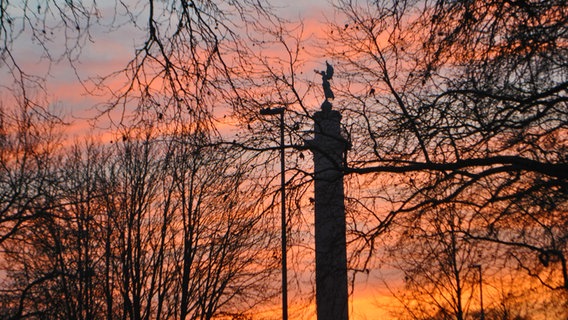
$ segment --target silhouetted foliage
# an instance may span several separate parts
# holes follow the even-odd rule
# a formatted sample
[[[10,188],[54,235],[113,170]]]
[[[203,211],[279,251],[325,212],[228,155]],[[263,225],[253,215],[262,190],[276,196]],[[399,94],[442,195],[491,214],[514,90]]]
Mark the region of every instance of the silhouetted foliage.
[[[270,227],[251,212],[267,212],[264,201],[274,195],[272,162],[277,145],[276,119],[260,117],[260,108],[285,106],[288,200],[295,205],[289,214],[291,243],[297,244],[310,234],[306,231],[312,169],[303,144],[314,128],[311,115],[331,90],[320,91],[317,74],[301,74],[312,58],[301,23],[295,26],[278,17],[267,3],[255,1],[150,1],[114,2],[110,7],[66,1],[1,2],[0,27],[1,59],[22,95],[20,113],[0,113],[0,244],[4,249],[8,290],[1,297],[3,316],[82,318],[211,317],[217,311],[245,316],[230,303],[262,300],[265,282],[253,283],[259,274],[247,270],[258,262],[248,254],[271,247]],[[568,289],[567,234],[568,11],[565,1],[334,1],[337,15],[330,21],[320,48],[336,70],[333,76],[333,108],[341,111],[351,148],[342,169],[348,176],[347,184],[352,268],[367,273],[377,260],[402,269],[415,298],[437,306],[420,317],[463,317],[476,311],[466,307],[474,290],[469,264],[481,264],[497,279],[500,274],[526,274],[542,287],[565,294]],[[30,73],[19,60],[17,42],[29,35],[49,63],[65,60],[75,67],[94,27],[124,28],[135,34],[131,60],[115,73],[83,81],[92,93],[111,95],[99,106],[99,115],[107,115],[119,133],[111,146],[78,147],[64,158],[53,147],[57,140],[43,132],[55,124],[46,104],[29,93],[46,89],[43,76]],[[224,143],[219,143],[218,115],[225,116],[242,129]],[[258,195],[255,203],[242,202],[242,193]],[[273,257],[258,269],[271,274]],[[245,293],[235,282],[251,290]]]
[[[233,159],[234,150],[201,146],[194,136],[179,132],[170,136],[155,136],[151,128],[124,132],[125,140],[107,147],[91,143],[75,146],[62,162],[62,167],[51,173],[51,179],[58,182],[50,190],[48,208],[18,228],[2,242],[3,263],[6,276],[4,285],[11,287],[1,295],[1,311],[4,318],[79,319],[106,318],[150,319],[169,318],[210,319],[220,314],[247,312],[253,306],[271,298],[273,291],[270,278],[278,261],[270,258],[270,247],[278,245],[265,217],[256,213],[257,200],[244,198],[242,194],[254,194],[256,186],[249,184],[244,164]]]
[[[334,57],[337,78],[343,81],[335,86],[343,89],[336,100],[342,110],[353,144],[345,172],[374,176],[365,178],[374,190],[367,193],[367,208],[374,208],[374,222],[368,221],[359,234],[373,256],[384,245],[392,245],[385,237],[389,234],[398,239],[394,248],[408,246],[409,254],[431,249],[436,260],[428,261],[427,255],[414,262],[426,269],[413,270],[411,265],[404,265],[405,254],[397,254],[402,270],[412,273],[412,281],[425,277],[439,266],[436,275],[451,274],[456,265],[444,260],[444,240],[418,241],[414,229],[439,235],[431,224],[445,225],[457,215],[461,218],[452,233],[462,243],[479,248],[481,256],[461,261],[503,266],[503,274],[519,268],[548,288],[566,291],[568,287],[566,232],[567,188],[568,71],[567,49],[567,7],[564,1],[425,1],[419,2],[397,1],[336,1],[336,7],[345,17],[345,22],[330,22],[327,52]],[[427,291],[430,286],[451,285],[453,281],[432,278],[421,286]],[[459,293],[439,295],[437,301],[450,298],[461,299]]]

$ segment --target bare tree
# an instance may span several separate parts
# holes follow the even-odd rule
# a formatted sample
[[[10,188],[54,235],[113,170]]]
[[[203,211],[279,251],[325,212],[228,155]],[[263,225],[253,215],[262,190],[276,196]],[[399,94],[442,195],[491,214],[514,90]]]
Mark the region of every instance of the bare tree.
[[[471,242],[465,241],[459,232],[467,222],[463,220],[465,216],[449,208],[435,212],[414,216],[415,219],[407,221],[398,221],[394,224],[401,225],[397,244],[388,249],[389,255],[393,257],[393,263],[397,269],[402,270],[404,274],[405,294],[413,301],[418,302],[413,306],[409,303],[408,309],[416,318],[424,318],[435,315],[440,318],[455,319],[465,319],[468,313],[468,303],[472,295],[472,288],[470,265],[479,262],[479,258],[475,256],[477,251]]]
[[[206,135],[194,135],[189,127],[175,133],[162,133],[156,128],[144,127],[123,132],[120,141],[108,147],[92,144],[73,147],[60,167],[50,173],[54,183],[47,194],[50,206],[14,232],[3,245],[3,258],[7,267],[6,290],[1,295],[3,316],[12,317],[90,319],[96,318],[151,319],[210,319],[222,315],[244,315],[254,307],[271,299],[275,293],[272,278],[279,260],[272,259],[273,248],[278,244],[267,215],[259,211],[260,201],[248,196],[257,193],[258,185],[249,183],[248,163],[239,160],[240,150],[207,143]]]
[[[19,226],[32,218],[38,212],[50,206],[47,198],[53,183],[50,177],[56,157],[53,151],[58,147],[59,139],[57,131],[58,122],[43,118],[34,113],[29,105],[22,102],[22,108],[0,108],[0,115],[0,171],[0,181],[1,185],[0,200],[0,243],[7,239],[17,230]]]
[[[568,283],[566,256],[566,163],[567,91],[566,4],[562,1],[527,2],[523,1],[336,1],[335,6],[343,20],[331,20],[323,49],[336,68],[334,108],[341,110],[352,147],[343,170],[352,177],[349,184],[366,196],[349,201],[362,215],[351,217],[353,247],[367,254],[354,268],[364,271],[377,252],[379,237],[395,229],[408,236],[411,225],[400,223],[439,214],[437,228],[448,227],[445,208],[454,208],[470,225],[452,224],[451,232],[426,244],[437,243],[455,255],[462,252],[457,244],[467,240],[488,248],[499,248],[495,258],[510,268],[520,267],[546,287],[566,291]],[[232,236],[232,230],[247,231],[261,221],[249,220],[254,204],[237,202],[230,191],[247,190],[245,169],[232,167],[216,152],[237,152],[210,148],[218,135],[215,116],[220,107],[228,108],[225,114],[240,122],[245,133],[230,144],[244,146],[239,155],[248,166],[264,174],[264,194],[270,193],[271,161],[276,136],[274,119],[260,119],[258,108],[286,105],[286,134],[290,198],[297,204],[296,213],[309,206],[305,198],[312,177],[303,152],[304,133],[311,131],[311,99],[322,96],[310,76],[299,77],[305,65],[302,28],[290,29],[286,21],[275,16],[266,2],[135,1],[114,7],[115,16],[123,16],[142,35],[126,68],[94,81],[97,89],[106,90],[113,96],[99,110],[106,115],[121,107],[125,112],[113,120],[122,131],[113,162],[101,172],[100,204],[86,196],[71,203],[97,203],[105,214],[92,221],[87,213],[92,210],[78,205],[66,216],[79,236],[92,228],[105,235],[105,241],[59,233],[63,220],[40,224],[51,243],[42,244],[56,253],[50,263],[67,276],[63,262],[70,257],[86,275],[96,260],[104,272],[105,317],[145,318],[156,314],[209,317],[225,303],[217,282],[212,288],[200,275],[220,264],[251,260],[239,250],[253,244]],[[52,31],[67,29],[70,41],[63,56],[73,63],[98,11],[96,6],[49,2],[45,8],[3,1],[1,20],[4,59],[17,80],[27,77],[12,53],[21,26],[27,26],[47,54]],[[162,144],[139,128],[169,128],[189,141],[175,143],[179,137],[159,134],[170,143]],[[90,291],[79,288],[76,297],[81,310],[96,310]],[[454,270],[449,284],[462,278],[456,261],[436,271]],[[12,238],[22,222],[7,222],[4,234]],[[57,247],[74,241],[74,254],[62,255]],[[16,208],[13,195],[6,193],[3,212]],[[209,179],[208,165],[220,172],[219,185]],[[225,252],[222,244],[238,243],[239,254]],[[296,215],[293,228],[301,234],[302,215]],[[124,87],[112,87],[110,81],[125,77]],[[37,275],[22,282],[24,288],[43,276]],[[276,46],[281,54],[269,57],[265,53]],[[463,308],[453,302],[454,314],[463,314]],[[204,223],[214,215],[216,228]],[[117,282],[122,295],[111,292]],[[204,262],[206,255],[214,258],[209,265]],[[243,225],[223,224],[243,220]],[[208,288],[207,299],[198,298]],[[232,195],[226,199],[215,190]],[[204,232],[208,241],[198,241]],[[232,206],[233,212],[220,210]]]
[[[566,290],[566,201],[566,145],[567,111],[566,8],[564,2],[548,1],[536,3],[521,2],[457,1],[395,2],[336,1],[336,7],[346,20],[330,22],[327,39],[332,44],[326,48],[337,66],[336,87],[342,90],[335,103],[343,112],[353,144],[345,171],[375,177],[374,188],[382,192],[366,201],[388,200],[389,204],[373,211],[374,227],[362,230],[361,237],[376,250],[376,241],[398,221],[407,221],[408,217],[425,217],[450,205],[466,215],[471,227],[456,229],[454,233],[465,240],[482,243],[491,248],[499,248],[496,261],[509,260],[511,268],[520,267],[550,289]],[[385,184],[385,175],[394,178]]]
[[[233,162],[229,155],[242,156],[231,149],[202,149],[216,133],[213,112],[218,106],[241,107],[234,81],[244,69],[238,59],[245,61],[241,46],[245,28],[271,16],[268,5],[255,1],[224,3],[184,1],[115,2],[113,19],[124,15],[128,20],[109,24],[111,29],[125,23],[140,31],[143,40],[133,51],[133,59],[126,67],[107,77],[103,75],[95,84],[97,89],[110,89],[112,96],[100,112],[109,114],[119,106],[129,111],[124,118],[114,119],[122,131],[115,150],[95,152],[93,147],[78,149],[50,175],[49,209],[30,216],[30,227],[21,229],[27,207],[9,201],[6,211],[21,210],[17,220],[6,223],[6,247],[24,243],[32,252],[8,252],[7,263],[13,268],[8,278],[13,288],[10,295],[4,295],[6,315],[15,317],[90,318],[96,317],[141,319],[154,317],[211,318],[220,312],[236,314],[272,295],[270,283],[255,280],[271,276],[274,258],[259,261],[255,254],[272,255],[272,232],[262,229],[267,215],[257,215],[259,202],[237,200],[246,192],[257,192],[255,185],[246,182],[246,163]],[[28,92],[47,88],[42,75],[31,74],[17,55],[20,38],[29,35],[36,41],[47,64],[65,59],[74,66],[95,25],[103,24],[109,11],[95,3],[86,4],[52,1],[37,4],[27,1],[20,4],[4,1],[0,18],[3,61],[21,89],[23,98],[38,115],[49,117],[45,102],[32,100]],[[144,136],[136,127],[168,127],[182,136],[159,136],[172,144],[156,141],[154,136]],[[118,90],[106,86],[110,81],[126,75],[126,85]],[[18,180],[19,187],[37,184],[40,191],[46,181]],[[55,47],[62,29],[66,37],[62,51]],[[192,137],[175,145],[174,140]],[[172,158],[189,163],[171,163]]]

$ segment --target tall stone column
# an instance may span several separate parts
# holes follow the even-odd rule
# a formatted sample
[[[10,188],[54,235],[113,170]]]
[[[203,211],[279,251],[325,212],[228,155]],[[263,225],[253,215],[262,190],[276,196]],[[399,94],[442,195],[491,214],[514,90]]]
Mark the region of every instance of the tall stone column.
[[[331,109],[331,102],[325,101],[322,105],[322,110],[314,113],[314,139],[305,142],[314,155],[315,179],[315,230],[316,252],[316,292],[317,320],[348,320],[348,293],[346,243],[346,227],[342,165],[347,146],[345,139],[341,137],[340,128],[341,114],[337,111]]]

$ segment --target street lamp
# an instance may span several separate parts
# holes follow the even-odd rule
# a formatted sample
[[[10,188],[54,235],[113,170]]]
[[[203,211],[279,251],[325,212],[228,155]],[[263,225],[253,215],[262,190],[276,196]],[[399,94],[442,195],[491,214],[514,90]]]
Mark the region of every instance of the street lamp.
[[[479,278],[480,302],[480,319],[483,320],[485,319],[483,304],[482,282],[482,272],[481,265],[479,264],[473,264],[469,266],[471,267],[469,268],[474,268],[478,269]]]
[[[287,228],[285,192],[285,158],[284,153],[285,149],[284,142],[284,113],[285,109],[284,107],[278,108],[264,108],[260,110],[260,115],[280,115],[280,149],[281,183],[281,240],[282,262],[282,320],[288,320],[287,284],[287,247],[286,232]]]

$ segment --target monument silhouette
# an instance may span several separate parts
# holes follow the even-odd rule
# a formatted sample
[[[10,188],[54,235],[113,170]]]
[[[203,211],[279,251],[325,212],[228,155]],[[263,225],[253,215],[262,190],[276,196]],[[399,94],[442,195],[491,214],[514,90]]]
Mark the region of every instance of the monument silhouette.
[[[321,110],[314,113],[314,139],[306,141],[306,145],[312,152],[314,156],[315,239],[316,245],[316,304],[318,320],[348,320],[348,291],[346,245],[346,230],[344,196],[343,177],[342,169],[348,145],[347,141],[341,136],[341,113],[333,109],[331,101],[334,97],[330,84],[334,71],[333,66],[326,62],[326,71],[314,71],[322,76],[322,83],[325,99],[321,106]]]

